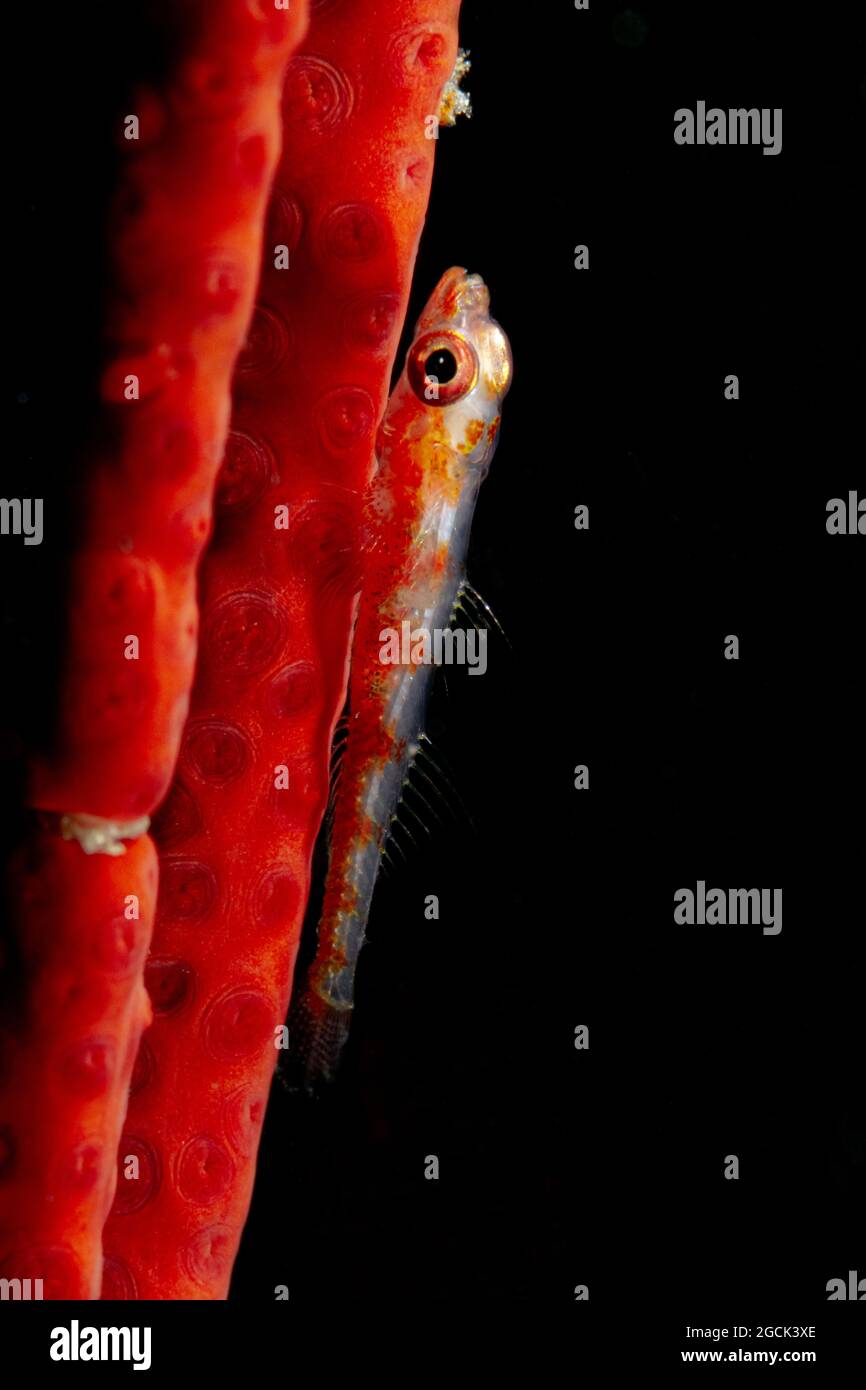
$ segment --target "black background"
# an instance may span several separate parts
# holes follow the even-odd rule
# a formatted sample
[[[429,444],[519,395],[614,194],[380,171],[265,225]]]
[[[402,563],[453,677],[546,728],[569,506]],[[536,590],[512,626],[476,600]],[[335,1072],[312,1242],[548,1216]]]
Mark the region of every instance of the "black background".
[[[565,1307],[583,1282],[596,1317],[639,1306],[683,1322],[826,1311],[826,1280],[866,1269],[863,994],[863,539],[826,534],[826,501],[866,485],[863,463],[862,200],[866,11],[845,5],[642,3],[635,11],[593,0],[588,14],[551,2],[534,7],[464,3],[460,40],[471,52],[472,120],[442,132],[409,323],[448,264],[481,272],[517,363],[498,450],[477,511],[469,574],[507,629],[513,652],[493,632],[484,679],[449,673],[431,708],[430,734],[476,827],[459,817],[378,888],[360,967],[354,1034],[333,1093],[311,1102],[274,1080],[254,1199],[228,1301],[265,1304],[279,1283],[302,1305],[517,1301]],[[113,158],[90,157],[131,73],[160,64],[139,12],[93,6],[88,16],[57,15],[42,35],[32,15],[14,44],[28,77],[14,115],[16,256],[9,264],[17,444],[4,468],[4,495],[60,497],[91,405],[86,386],[96,350],[101,216]],[[63,540],[47,531],[42,548],[2,547],[6,626],[6,800],[14,811],[17,734],[36,736],[62,605]],[[676,927],[672,893],[703,878],[709,886],[783,888],[784,929]],[[784,108],[783,149],[675,146],[672,113],[697,104]],[[590,790],[573,790],[575,764],[589,765]],[[440,921],[424,920],[424,897],[440,896]],[[589,245],[590,270],[573,269],[576,244]],[[740,400],[723,399],[726,374],[739,375]],[[590,507],[589,532],[572,527],[577,504]],[[729,633],[740,636],[740,661],[722,657]],[[427,1154],[440,1157],[440,1181],[424,1180]],[[590,1051],[572,1046],[579,1023],[590,1026]],[[740,1181],[722,1177],[730,1153],[740,1156]]]

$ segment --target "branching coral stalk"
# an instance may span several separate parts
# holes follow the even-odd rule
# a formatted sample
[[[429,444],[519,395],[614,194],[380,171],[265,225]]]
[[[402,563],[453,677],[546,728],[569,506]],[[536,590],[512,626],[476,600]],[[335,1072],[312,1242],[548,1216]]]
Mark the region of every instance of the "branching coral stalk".
[[[386,399],[430,187],[440,97],[456,61],[458,0],[370,0],[314,5],[310,36],[289,66],[283,103],[284,146],[266,227],[261,285],[252,328],[237,370],[232,428],[217,493],[215,536],[203,565],[201,658],[176,779],[156,826],[162,881],[151,968],[155,1020],[146,1040],[146,1079],[133,1097],[120,1153],[147,1152],[150,1165],[144,1201],[120,1191],[106,1230],[106,1251],[140,1298],[224,1298],[250,1199],[260,1130],[287,1005],[308,887],[311,854],[327,800],[330,739],[345,696],[351,627],[359,578],[359,499],[372,468],[375,433]]]
[[[72,565],[68,637],[56,749],[33,765],[31,804],[47,814],[13,871],[18,902],[15,927],[16,1007],[3,1013],[0,1082],[0,1273],[7,1278],[42,1278],[44,1297],[98,1297],[102,1270],[101,1230],[115,1187],[117,1148],[139,1037],[151,1014],[142,978],[157,896],[154,844],[141,832],[170,782],[188,709],[197,642],[196,567],[211,527],[212,494],[228,430],[231,374],[248,327],[259,269],[264,211],[280,143],[280,96],[286,63],[306,24],[305,4],[294,0],[288,12],[265,0],[197,0],[178,11],[178,60],[162,91],[140,91],[117,124],[122,170],[112,224],[111,300],[106,335],[103,429],[81,482],[81,530]],[[108,1262],[106,1291],[128,1295],[133,1291],[123,1267]],[[133,1153],[140,1173],[139,1194],[148,1186],[147,1153]],[[123,854],[123,837],[138,836]]]

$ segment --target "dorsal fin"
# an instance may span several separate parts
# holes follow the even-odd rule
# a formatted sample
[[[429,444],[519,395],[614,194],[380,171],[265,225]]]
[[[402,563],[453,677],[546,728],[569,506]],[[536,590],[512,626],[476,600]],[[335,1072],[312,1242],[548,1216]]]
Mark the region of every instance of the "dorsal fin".
[[[398,830],[407,837],[416,851],[420,849],[415,830],[419,828],[432,838],[449,824],[459,826],[463,824],[474,832],[475,826],[465,804],[433,752],[433,746],[428,736],[422,733],[412,752],[412,757],[403,785],[401,796],[391,822],[385,845],[395,845],[405,859],[405,852],[393,833]]]
[[[476,628],[486,626],[486,620],[490,621],[513,654],[513,646],[504,628],[492,608],[464,576],[463,582],[458,590],[452,612],[452,622],[457,611],[462,611]]]

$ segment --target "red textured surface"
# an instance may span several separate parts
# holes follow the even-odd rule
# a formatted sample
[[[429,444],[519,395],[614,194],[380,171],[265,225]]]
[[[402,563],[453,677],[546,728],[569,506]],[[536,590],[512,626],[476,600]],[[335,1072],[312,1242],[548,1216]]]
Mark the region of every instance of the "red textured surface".
[[[60,695],[57,752],[33,768],[30,804],[45,809],[127,819],[152,811],[169,786],[186,716],[197,648],[196,565],[210,530],[212,494],[228,427],[232,370],[249,323],[259,268],[264,211],[280,140],[280,98],[286,61],[306,25],[306,5],[293,0],[289,14],[262,0],[196,0],[177,12],[179,58],[162,92],[138,92],[130,108],[140,118],[140,140],[119,140],[123,171],[113,217],[112,298],[106,340],[104,433],[81,484],[83,528],[73,561],[66,668]],[[10,1278],[43,1277],[46,1297],[98,1297],[102,1264],[101,1231],[113,1191],[118,1141],[137,1044],[150,1010],[141,975],[156,903],[156,860],[151,840],[141,839],[122,858],[90,857],[49,829],[36,835],[26,864],[16,868],[19,1011],[2,1023],[4,1067],[0,1077],[0,1274]],[[126,894],[140,894],[143,908],[136,939],[124,964],[112,954],[119,912]],[[148,969],[163,1005],[182,992],[183,980],[169,963]],[[108,1262],[107,1289],[134,1291],[121,1265]],[[141,1183],[159,1183],[159,1165],[144,1144]],[[123,400],[127,375],[139,377],[140,399]],[[129,634],[139,640],[139,660],[127,660],[123,650]],[[145,1051],[132,1088],[147,1081]],[[187,1164],[212,1171],[197,1150]]]
[[[114,262],[103,383],[106,440],[82,480],[84,530],[75,555],[70,594],[68,646],[57,754],[34,769],[31,804],[48,809],[126,819],[150,812],[167,791],[185,721],[197,650],[196,568],[211,527],[212,495],[228,429],[232,370],[248,326],[259,271],[263,214],[280,142],[279,93],[287,59],[304,29],[305,5],[294,0],[288,15],[262,0],[201,0],[185,7],[186,46],[163,92],[142,91],[131,101],[141,123],[138,141],[119,139],[124,172],[113,212],[112,243]],[[125,660],[123,641],[129,633],[139,637],[139,660]],[[131,373],[139,378],[139,399],[124,399],[124,383]]]
[[[20,914],[21,968],[28,986],[20,1013],[0,1031],[0,1278],[43,1278],[45,1298],[98,1298],[101,1272],[101,1232],[114,1193],[115,1159],[138,1042],[152,1012],[141,974],[151,935],[157,891],[157,857],[150,837],[142,837],[123,857],[85,856],[77,844],[62,842],[56,835],[39,833],[10,866]]]
[[[309,37],[289,66],[284,101],[284,148],[266,227],[264,265],[258,307],[236,377],[234,418],[217,495],[215,535],[202,566],[200,664],[174,786],[156,825],[163,882],[149,978],[159,1010],[146,1039],[146,1080],[130,1102],[128,1133],[147,1148],[154,1176],[142,1202],[120,1196],[104,1233],[112,1288],[145,1298],[224,1298],[250,1199],[260,1128],[275,1060],[274,1031],[284,1022],[307,891],[312,848],[326,804],[331,733],[344,701],[351,623],[358,580],[357,531],[361,493],[372,467],[375,429],[384,407],[430,186],[435,142],[425,139],[425,117],[434,114],[456,56],[458,0],[373,0],[365,5],[315,4]],[[289,247],[289,270],[274,269],[275,245]],[[277,507],[288,507],[288,529],[274,527]],[[277,767],[288,769],[288,789],[274,787]]]

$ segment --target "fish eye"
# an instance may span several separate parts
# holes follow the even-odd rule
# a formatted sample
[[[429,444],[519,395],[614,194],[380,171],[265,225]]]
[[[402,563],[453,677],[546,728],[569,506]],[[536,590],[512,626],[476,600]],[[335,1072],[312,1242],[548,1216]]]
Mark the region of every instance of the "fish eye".
[[[424,364],[424,372],[428,378],[433,377],[441,384],[447,384],[456,376],[458,368],[454,355],[449,348],[438,348],[428,356]]]
[[[476,384],[478,377],[478,362],[474,349],[461,334],[445,331],[424,334],[412,345],[407,362],[407,376],[417,397],[426,403],[443,406],[451,404],[465,396]]]

